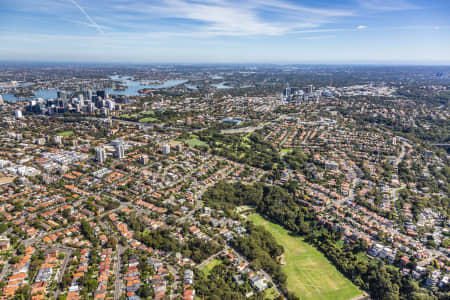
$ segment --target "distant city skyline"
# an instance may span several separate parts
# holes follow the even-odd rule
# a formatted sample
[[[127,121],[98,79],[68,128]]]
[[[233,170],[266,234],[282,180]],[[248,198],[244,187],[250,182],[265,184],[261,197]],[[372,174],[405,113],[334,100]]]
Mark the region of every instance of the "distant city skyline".
[[[263,0],[238,1],[230,0],[110,0],[89,1],[85,0],[1,0],[0,28],[3,43],[0,49],[0,61],[100,62],[161,63],[307,63],[360,64],[450,64],[450,1],[442,0],[419,1],[409,0],[351,0],[341,1],[321,0],[317,1]]]

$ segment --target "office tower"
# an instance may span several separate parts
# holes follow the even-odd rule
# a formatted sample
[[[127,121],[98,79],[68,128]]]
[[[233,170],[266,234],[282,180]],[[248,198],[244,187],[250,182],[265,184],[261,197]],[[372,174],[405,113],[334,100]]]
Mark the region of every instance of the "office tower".
[[[3,105],[4,104],[3,101],[2,95],[0,95],[0,105]]]
[[[166,155],[170,153],[170,145],[168,144],[164,144],[162,148],[162,151],[164,155]]]
[[[94,103],[90,102],[88,104],[88,112],[92,112],[91,113],[95,111],[95,107]]]
[[[92,100],[93,96],[93,94],[92,90],[88,89],[90,90],[86,90],[82,91],[82,93],[85,99],[90,100]]]
[[[102,163],[104,163],[106,160],[106,151],[104,147],[96,147],[95,150],[96,154],[96,158],[97,162]]]
[[[125,155],[124,154],[124,149],[123,140],[121,139],[116,139],[118,140],[113,140],[112,143],[115,148],[115,157],[120,158],[118,159],[123,159]]]
[[[60,136],[54,136],[53,139],[53,143],[57,145],[63,144],[62,143],[62,137]]]
[[[97,90],[96,94],[97,96],[102,98],[103,99],[107,98],[106,97],[106,95],[105,91]]]
[[[113,111],[115,107],[115,103],[111,100],[106,100],[106,104],[105,102],[107,108],[111,111]]]
[[[283,91],[283,96],[287,99],[285,100],[289,100],[291,95],[291,89],[289,85],[290,84],[287,84],[285,89]]]
[[[65,100],[67,99],[67,95],[66,92],[62,91],[57,91],[57,98],[61,100]]]
[[[16,110],[15,113],[15,117],[16,119],[20,119],[24,116],[23,115],[21,110]]]

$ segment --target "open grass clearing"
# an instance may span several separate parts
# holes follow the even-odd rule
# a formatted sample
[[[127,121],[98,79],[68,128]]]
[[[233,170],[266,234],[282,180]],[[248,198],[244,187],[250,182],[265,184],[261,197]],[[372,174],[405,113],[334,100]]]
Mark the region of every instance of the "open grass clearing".
[[[209,263],[204,266],[202,270],[205,275],[208,276],[212,269],[216,266],[222,264],[222,261],[215,259],[214,259],[209,262]]]
[[[141,119],[140,118],[139,122],[146,123],[154,122],[158,122],[159,120],[155,118],[149,117]]]
[[[70,136],[74,135],[74,131],[62,131],[64,132],[60,132],[55,135],[59,136]]]
[[[154,111],[143,111],[139,113],[142,115],[145,116],[151,116],[155,115]]]
[[[247,218],[255,224],[262,226],[273,235],[277,242],[284,247],[286,264],[282,267],[283,272],[287,275],[287,287],[299,297],[303,300],[324,300],[328,299],[341,300],[348,300],[363,294],[362,291],[340,273],[326,258],[322,253],[306,242],[300,237],[290,235],[289,231],[280,226],[265,219],[261,215],[254,213]]]
[[[196,138],[189,138],[191,139],[182,140],[190,146],[192,147],[197,146],[204,146],[208,145],[204,142]]]
[[[264,298],[265,300],[267,299],[271,300],[276,299],[279,295],[279,294],[274,287],[273,287],[266,289],[264,292]]]

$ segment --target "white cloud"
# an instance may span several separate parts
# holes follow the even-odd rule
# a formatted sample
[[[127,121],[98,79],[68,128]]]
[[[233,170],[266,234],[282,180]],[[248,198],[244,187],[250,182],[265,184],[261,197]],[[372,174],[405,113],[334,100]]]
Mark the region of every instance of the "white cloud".
[[[192,29],[198,33],[207,36],[217,35],[228,36],[240,36],[263,35],[275,36],[289,34],[305,28],[316,28],[324,24],[332,23],[334,18],[354,15],[354,11],[333,9],[321,9],[302,6],[281,1],[269,0],[255,0],[238,2],[229,0],[198,0],[194,1],[184,0],[163,0],[155,3],[134,2],[126,4],[113,6],[116,10],[129,13],[134,12],[137,18],[147,15],[153,19],[158,18],[176,20],[188,20],[192,22]]]
[[[374,10],[387,11],[394,11],[409,10],[420,9],[420,7],[412,3],[411,3],[407,0],[359,0],[360,5],[363,7]]]
[[[359,30],[363,30],[368,28],[368,26],[364,25],[361,25],[357,26],[358,31]]]

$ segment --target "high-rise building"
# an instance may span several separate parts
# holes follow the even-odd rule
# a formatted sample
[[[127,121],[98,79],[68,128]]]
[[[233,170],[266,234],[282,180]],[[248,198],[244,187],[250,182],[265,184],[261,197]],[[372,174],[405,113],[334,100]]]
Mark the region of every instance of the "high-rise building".
[[[106,93],[103,89],[103,91],[101,90],[97,90],[96,94],[97,96],[103,98],[101,99],[105,99],[106,97]]]
[[[104,163],[106,160],[106,151],[104,147],[97,147],[95,148],[96,156],[96,160],[100,163]]]
[[[3,105],[4,104],[3,101],[2,95],[0,95],[0,105]]]
[[[291,90],[288,86],[288,88],[285,88],[283,91],[283,95],[285,98],[289,98],[291,94]]]
[[[67,95],[66,92],[62,91],[57,91],[57,98],[61,100],[65,100],[67,99]]]
[[[162,151],[164,155],[166,155],[170,153],[170,145],[168,144],[164,144],[162,148]]]
[[[93,94],[92,90],[88,89],[89,90],[83,90],[82,93],[85,99],[89,100],[93,100]]]
[[[63,144],[62,143],[62,137],[60,136],[54,136],[53,139],[53,143],[57,145]]]
[[[122,159],[126,156],[124,154],[124,149],[123,140],[121,139],[115,139],[117,140],[113,140],[112,143],[115,148],[115,156],[120,159]]]
[[[113,111],[115,107],[115,105],[114,101],[110,100],[106,100],[106,107],[111,111]]]
[[[15,117],[16,119],[20,119],[23,118],[23,115],[21,110],[16,110],[15,113]]]
[[[88,112],[92,112],[91,113],[95,111],[95,104],[91,102],[89,102],[87,108],[88,108]]]

